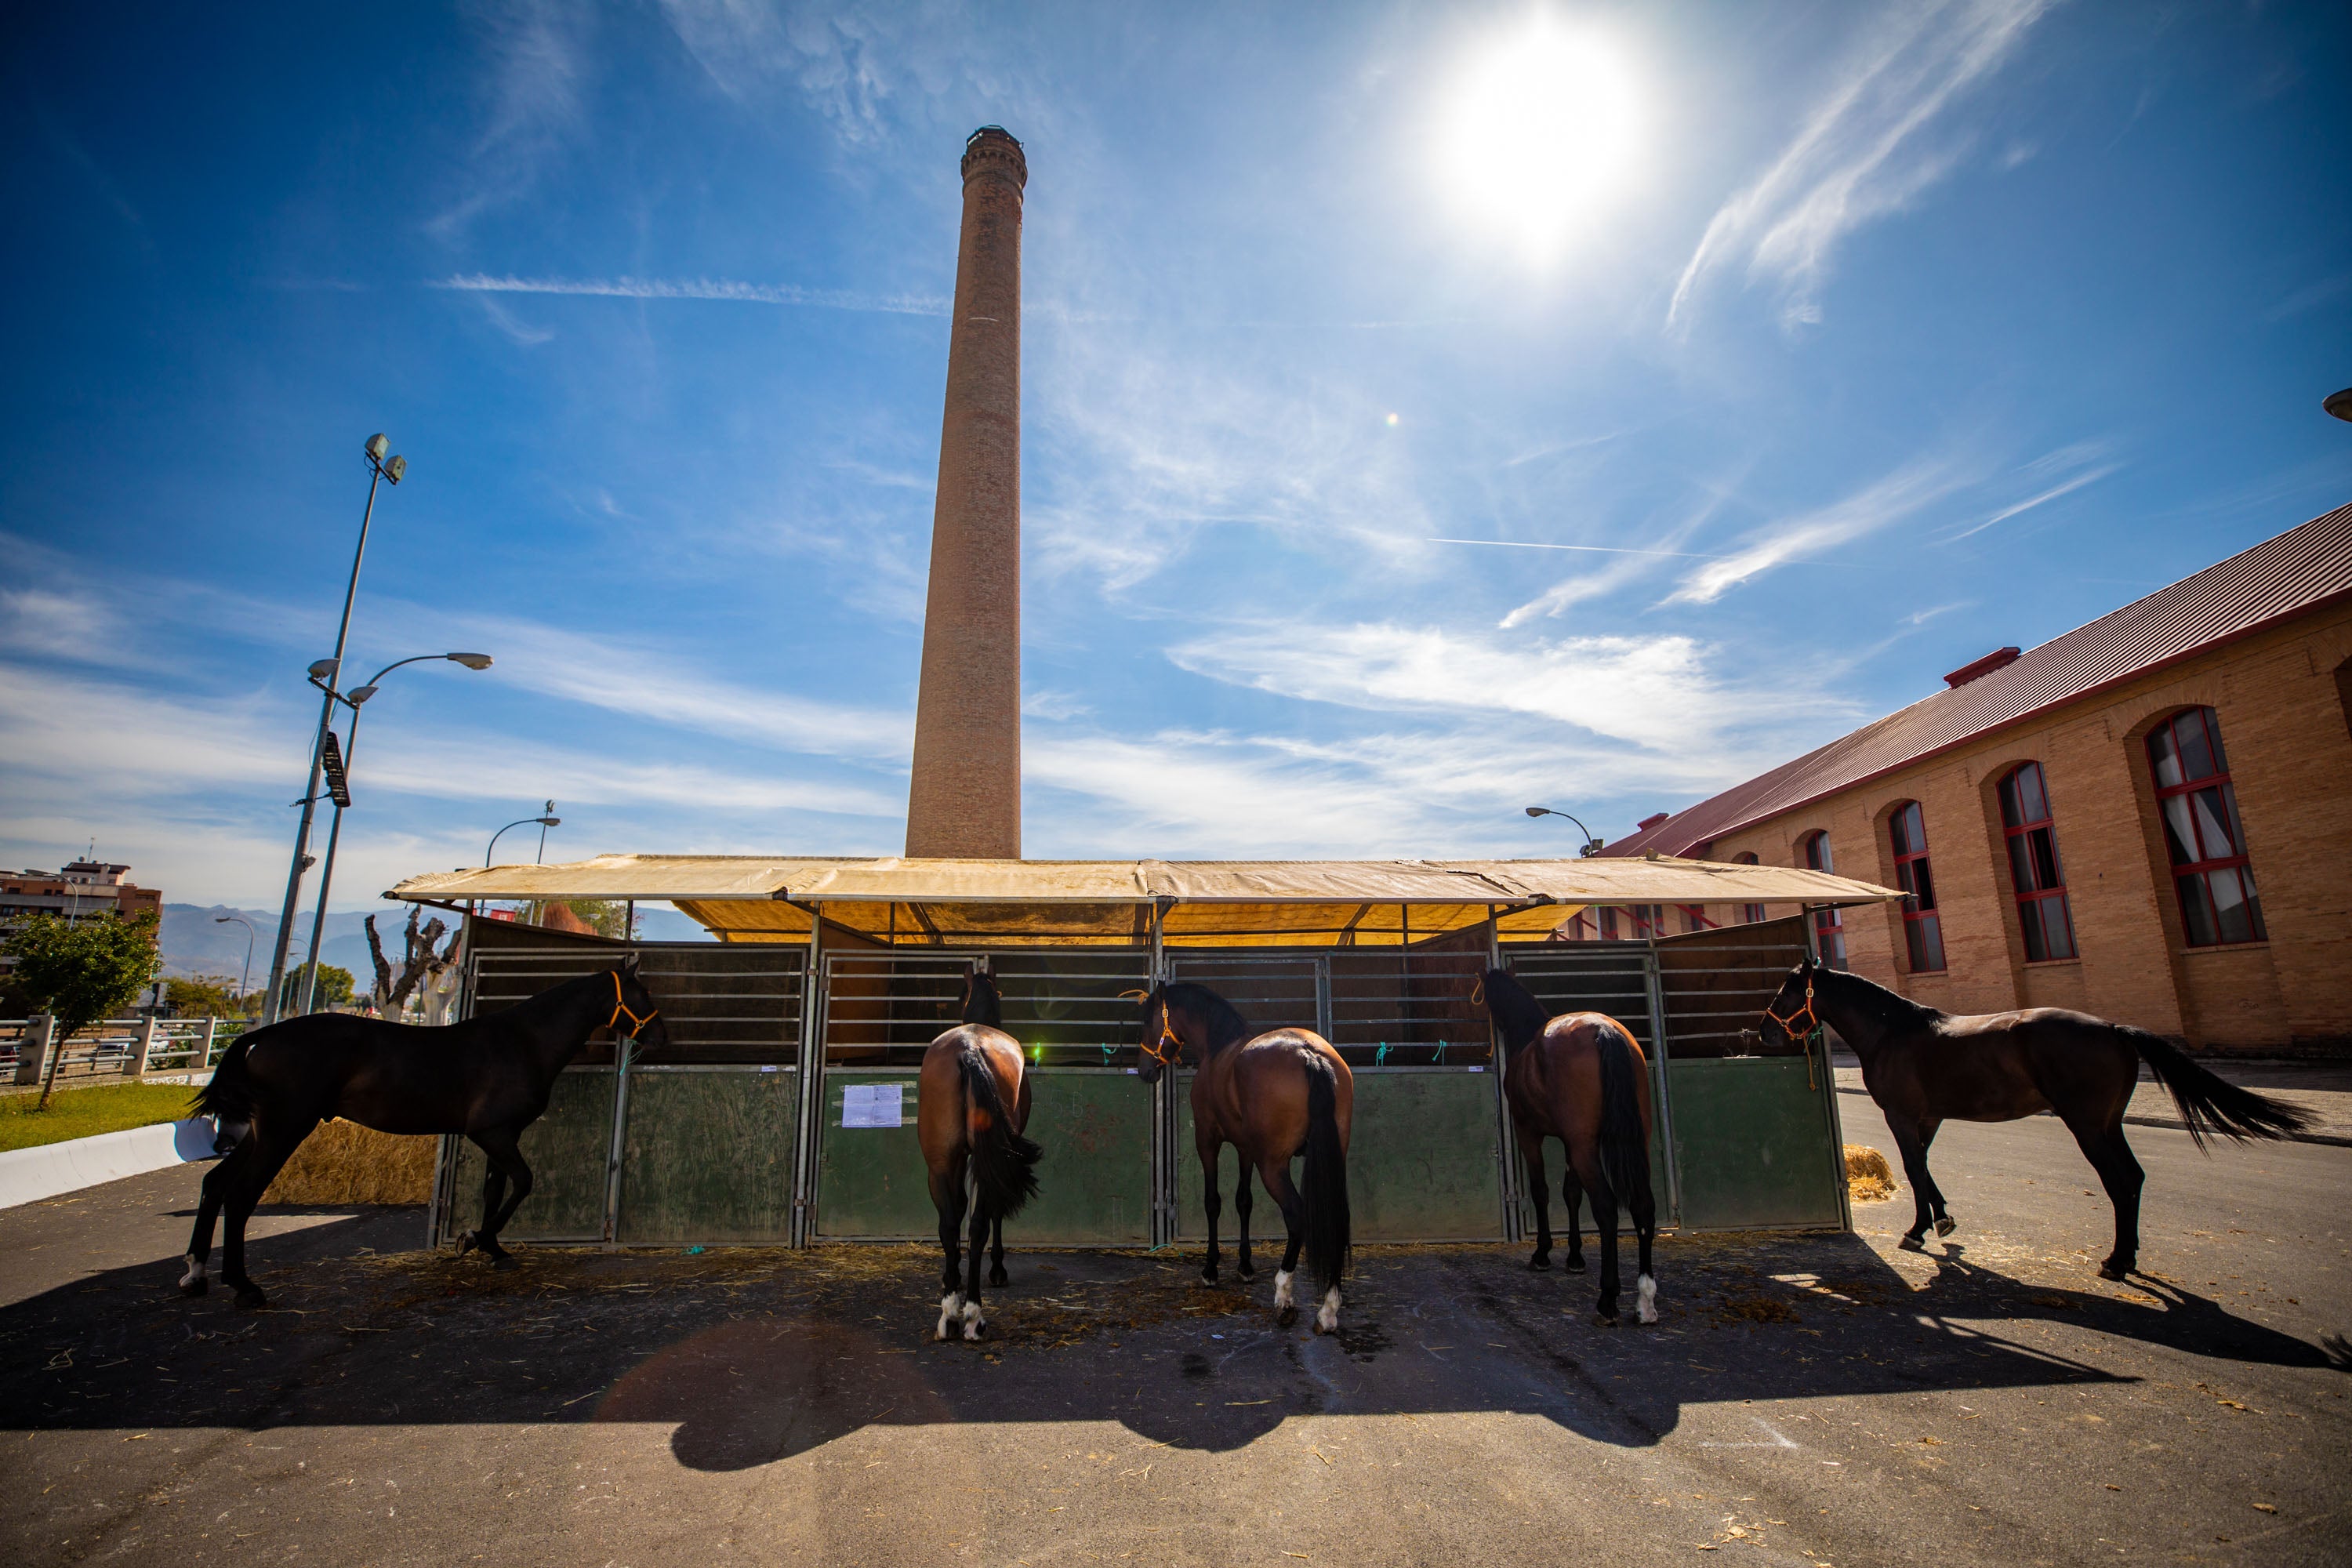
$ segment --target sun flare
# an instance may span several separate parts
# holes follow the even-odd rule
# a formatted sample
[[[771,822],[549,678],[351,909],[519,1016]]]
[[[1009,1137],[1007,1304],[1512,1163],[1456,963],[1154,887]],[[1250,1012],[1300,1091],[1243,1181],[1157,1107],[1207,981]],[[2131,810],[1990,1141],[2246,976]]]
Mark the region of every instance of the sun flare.
[[[1507,237],[1534,259],[1549,259],[1575,242],[1637,173],[1644,130],[1641,84],[1627,53],[1602,33],[1542,17],[1488,40],[1471,55],[1450,85],[1436,142],[1437,175],[1469,219]]]

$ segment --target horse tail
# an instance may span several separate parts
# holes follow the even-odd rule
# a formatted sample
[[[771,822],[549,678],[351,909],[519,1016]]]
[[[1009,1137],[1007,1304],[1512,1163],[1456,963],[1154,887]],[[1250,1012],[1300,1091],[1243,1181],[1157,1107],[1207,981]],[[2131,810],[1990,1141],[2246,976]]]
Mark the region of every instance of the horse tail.
[[[2196,1145],[2203,1151],[2209,1135],[2217,1134],[2242,1142],[2251,1138],[2281,1139],[2306,1130],[2311,1120],[2305,1113],[2280,1100],[2230,1083],[2200,1065],[2163,1037],[2126,1026],[2115,1026],[2171,1095]]]
[[[193,1106],[194,1115],[215,1117],[222,1127],[251,1121],[258,1100],[257,1086],[247,1062],[251,1035],[244,1035],[232,1043],[217,1065],[210,1079],[197,1090]]]
[[[1600,1073],[1601,1100],[1598,1150],[1601,1171],[1616,1200],[1631,1207],[1637,1194],[1643,1205],[1654,1211],[1651,1184],[1646,1127],[1642,1113],[1634,1054],[1627,1035],[1615,1024],[1596,1031],[1596,1053]]]
[[[1326,1291],[1337,1288],[1348,1271],[1351,1249],[1351,1221],[1344,1147],[1339,1132],[1336,1110],[1336,1071],[1328,1058],[1316,1055],[1306,1058],[1307,1115],[1301,1197],[1305,1212],[1304,1249],[1307,1262]]]
[[[1042,1153],[1041,1147],[1013,1129],[993,1073],[978,1044],[966,1044],[959,1059],[965,1092],[965,1120],[975,1184],[983,1213],[997,1218],[1012,1217],[1038,1192],[1034,1167]]]

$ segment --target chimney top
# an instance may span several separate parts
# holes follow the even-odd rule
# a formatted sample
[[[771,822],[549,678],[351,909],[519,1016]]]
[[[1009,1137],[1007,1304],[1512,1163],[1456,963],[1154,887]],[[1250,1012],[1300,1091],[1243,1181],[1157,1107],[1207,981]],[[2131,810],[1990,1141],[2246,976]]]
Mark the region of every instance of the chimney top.
[[[1956,689],[2000,668],[2016,660],[2021,655],[2021,649],[2013,645],[1997,649],[1944,676],[1948,688]]]
[[[1641,819],[1637,825],[1637,831],[1645,831],[1667,820],[1671,813],[1661,811]]]
[[[979,175],[992,174],[1009,179],[1016,189],[1025,188],[1026,168],[1023,144],[1001,126],[984,125],[969,135],[961,163],[961,172],[966,184]]]

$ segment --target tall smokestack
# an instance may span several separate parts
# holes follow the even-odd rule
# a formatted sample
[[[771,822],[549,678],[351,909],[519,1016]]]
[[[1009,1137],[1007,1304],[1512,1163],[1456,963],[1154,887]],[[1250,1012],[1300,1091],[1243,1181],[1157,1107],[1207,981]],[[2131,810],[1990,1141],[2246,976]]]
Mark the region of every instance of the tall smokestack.
[[[1021,143],[1001,128],[987,125],[969,137],[961,163],[964,196],[933,531],[906,846],[907,856],[1018,858],[1021,854],[1020,687],[1020,266],[1025,163]]]

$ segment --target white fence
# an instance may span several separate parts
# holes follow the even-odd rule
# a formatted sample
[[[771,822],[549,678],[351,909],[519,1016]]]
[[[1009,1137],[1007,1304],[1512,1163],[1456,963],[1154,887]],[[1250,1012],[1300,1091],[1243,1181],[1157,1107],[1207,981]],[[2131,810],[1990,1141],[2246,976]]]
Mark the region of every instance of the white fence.
[[[96,1079],[141,1078],[209,1070],[247,1024],[246,1020],[124,1018],[100,1021],[67,1041],[56,1072],[58,1083],[79,1083]],[[27,1019],[0,1020],[0,1081],[30,1086],[42,1081],[55,1030],[53,1019],[43,1014]]]

